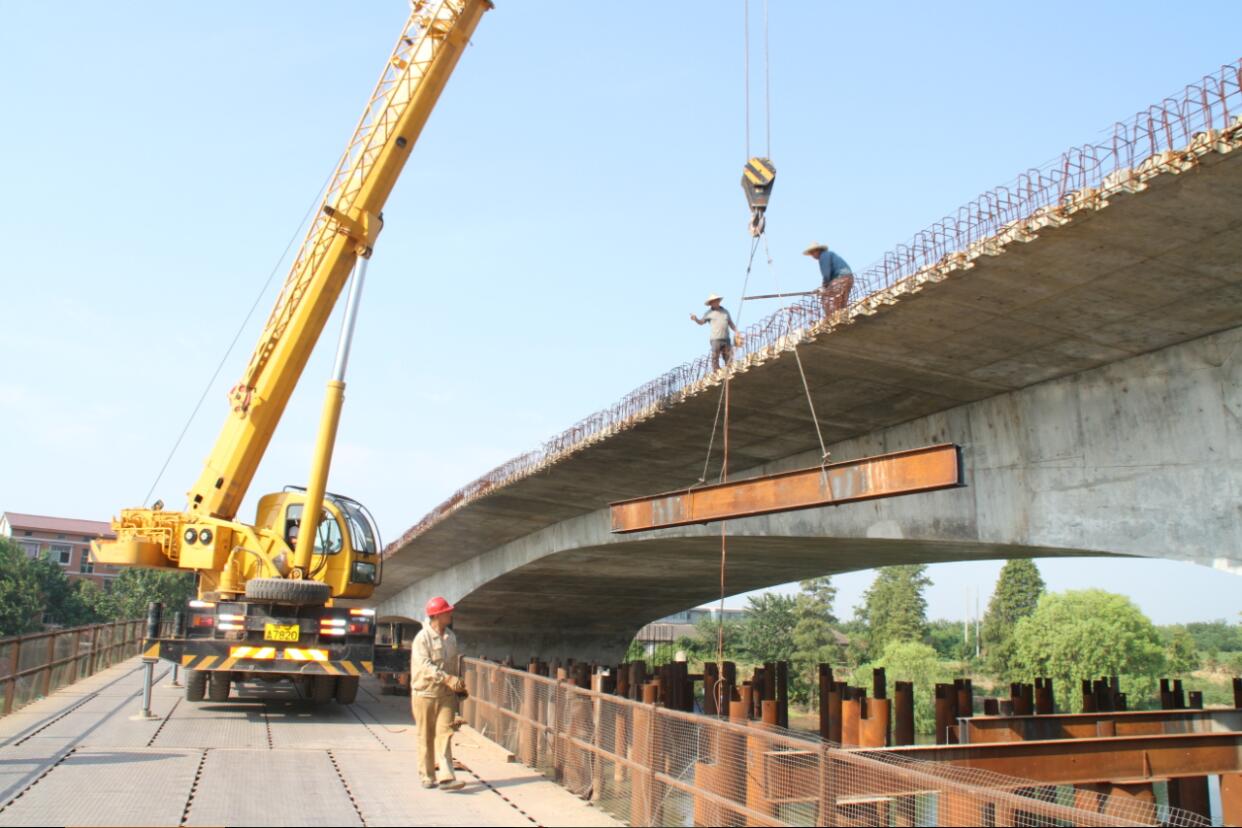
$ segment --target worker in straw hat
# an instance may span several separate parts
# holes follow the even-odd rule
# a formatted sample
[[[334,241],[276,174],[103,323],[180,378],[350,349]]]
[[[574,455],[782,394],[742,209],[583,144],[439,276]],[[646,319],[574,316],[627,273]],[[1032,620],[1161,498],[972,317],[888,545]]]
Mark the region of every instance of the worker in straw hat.
[[[709,309],[700,317],[692,313],[689,318],[698,325],[710,324],[709,338],[711,348],[712,370],[719,369],[722,359],[725,366],[732,362],[733,356],[733,344],[742,345],[743,338],[727,310],[721,306],[722,297],[712,293],[705,302]],[[734,332],[734,340],[730,339],[729,330]]]
[[[827,245],[816,242],[807,247],[802,253],[817,260],[822,276],[821,299],[825,317],[829,317],[836,312],[847,307],[850,293],[853,285],[853,275],[850,267],[841,256],[829,250]]]
[[[465,785],[456,778],[453,764],[451,741],[457,696],[465,694],[465,684],[460,676],[457,641],[451,627],[453,608],[443,597],[435,596],[425,606],[426,621],[411,644],[411,708],[418,732],[418,767],[423,787],[457,791]],[[437,763],[439,767],[439,779],[436,774]]]

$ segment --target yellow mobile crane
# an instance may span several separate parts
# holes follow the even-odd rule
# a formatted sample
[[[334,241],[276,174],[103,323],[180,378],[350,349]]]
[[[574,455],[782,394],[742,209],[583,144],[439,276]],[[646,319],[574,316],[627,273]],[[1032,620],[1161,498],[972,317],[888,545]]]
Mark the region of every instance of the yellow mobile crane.
[[[314,701],[353,702],[361,672],[408,670],[397,650],[375,647],[374,610],[333,607],[333,598],[368,599],[382,575],[378,530],[368,511],[358,502],[325,491],[344,393],[344,377],[367,263],[382,225],[382,209],[426,121],[490,0],[414,0],[408,19],[326,191],[325,197],[293,264],[241,381],[230,392],[232,410],[183,511],[148,508],[125,509],[112,523],[117,539],[93,543],[95,560],[112,565],[195,570],[199,592],[171,637],[149,639],[144,655],[167,659],[186,668],[186,696],[190,700],[226,701],[233,681],[246,677],[295,679]],[[332,378],[328,384],[308,485],[261,496],[254,525],[239,521],[236,515],[280,418],[346,282],[350,284]]]

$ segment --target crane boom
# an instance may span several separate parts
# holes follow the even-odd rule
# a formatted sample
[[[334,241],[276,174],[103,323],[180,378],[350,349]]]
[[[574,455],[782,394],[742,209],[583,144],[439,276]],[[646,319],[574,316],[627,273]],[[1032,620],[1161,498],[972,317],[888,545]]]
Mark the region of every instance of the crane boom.
[[[373,609],[336,607],[336,599],[367,599],[382,579],[383,565],[378,528],[363,504],[325,489],[345,387],[344,374],[365,267],[382,226],[382,209],[452,71],[491,0],[412,0],[411,12],[333,176],[240,382],[230,392],[232,409],[183,511],[165,510],[161,501],[150,508],[124,509],[112,522],[116,538],[92,542],[92,557],[103,564],[195,570],[198,597],[176,616],[172,635],[146,639],[143,657],[166,659],[187,668],[186,699],[226,701],[234,681],[291,679],[311,701],[353,702],[361,673],[408,671],[408,652],[378,643]],[[237,519],[237,513],[293,391],[352,271],[353,277],[337,359],[327,390],[307,486],[266,494],[258,500],[254,524]],[[159,629],[160,605],[153,604],[148,629]]]
[[[288,275],[243,376],[230,393],[232,409],[198,480],[188,493],[188,514],[234,519],[298,380],[359,255],[368,258],[382,225],[381,210],[439,96],[483,13],[492,7],[490,0],[442,0],[416,3],[329,184],[327,192]]]

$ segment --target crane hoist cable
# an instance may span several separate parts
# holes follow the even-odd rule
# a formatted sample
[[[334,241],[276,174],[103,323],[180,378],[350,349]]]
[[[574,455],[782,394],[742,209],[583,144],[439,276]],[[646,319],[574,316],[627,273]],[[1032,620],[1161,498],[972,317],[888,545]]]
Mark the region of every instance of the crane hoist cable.
[[[746,146],[746,156],[748,160],[745,164],[741,183],[751,210],[750,233],[755,237],[761,235],[764,229],[764,218],[777,170],[771,160],[770,64],[768,42],[768,0],[764,0],[763,7],[764,28],[763,45],[765,152],[764,156],[752,156],[750,136],[751,119],[750,96],[750,23],[749,0],[744,0],[745,30],[744,42],[745,62],[744,98]]]
[[[750,11],[749,0],[744,0],[744,103],[746,155],[748,159],[744,167],[741,182],[751,213],[749,230],[753,240],[746,270],[738,313],[740,320],[754,259],[765,230],[765,216],[776,174],[775,165],[770,161],[771,137],[770,75],[768,27],[768,0],[763,1],[764,32],[763,39],[765,145],[765,157],[751,157],[750,130]],[[718,403],[716,421],[713,425],[702,480],[706,478],[716,427],[723,420],[720,483],[727,482],[729,446],[730,382],[733,371],[732,359],[726,362],[721,398]],[[727,521],[721,521],[720,598],[718,618],[717,662],[723,675],[724,627],[724,602],[726,595],[727,553]]]

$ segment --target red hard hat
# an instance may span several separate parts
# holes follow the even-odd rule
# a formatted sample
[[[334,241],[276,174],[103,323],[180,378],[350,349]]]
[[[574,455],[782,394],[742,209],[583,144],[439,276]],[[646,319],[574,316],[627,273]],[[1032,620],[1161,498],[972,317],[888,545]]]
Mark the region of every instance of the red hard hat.
[[[426,602],[425,611],[427,617],[433,617],[444,613],[453,611],[454,608],[442,596],[435,596]]]

